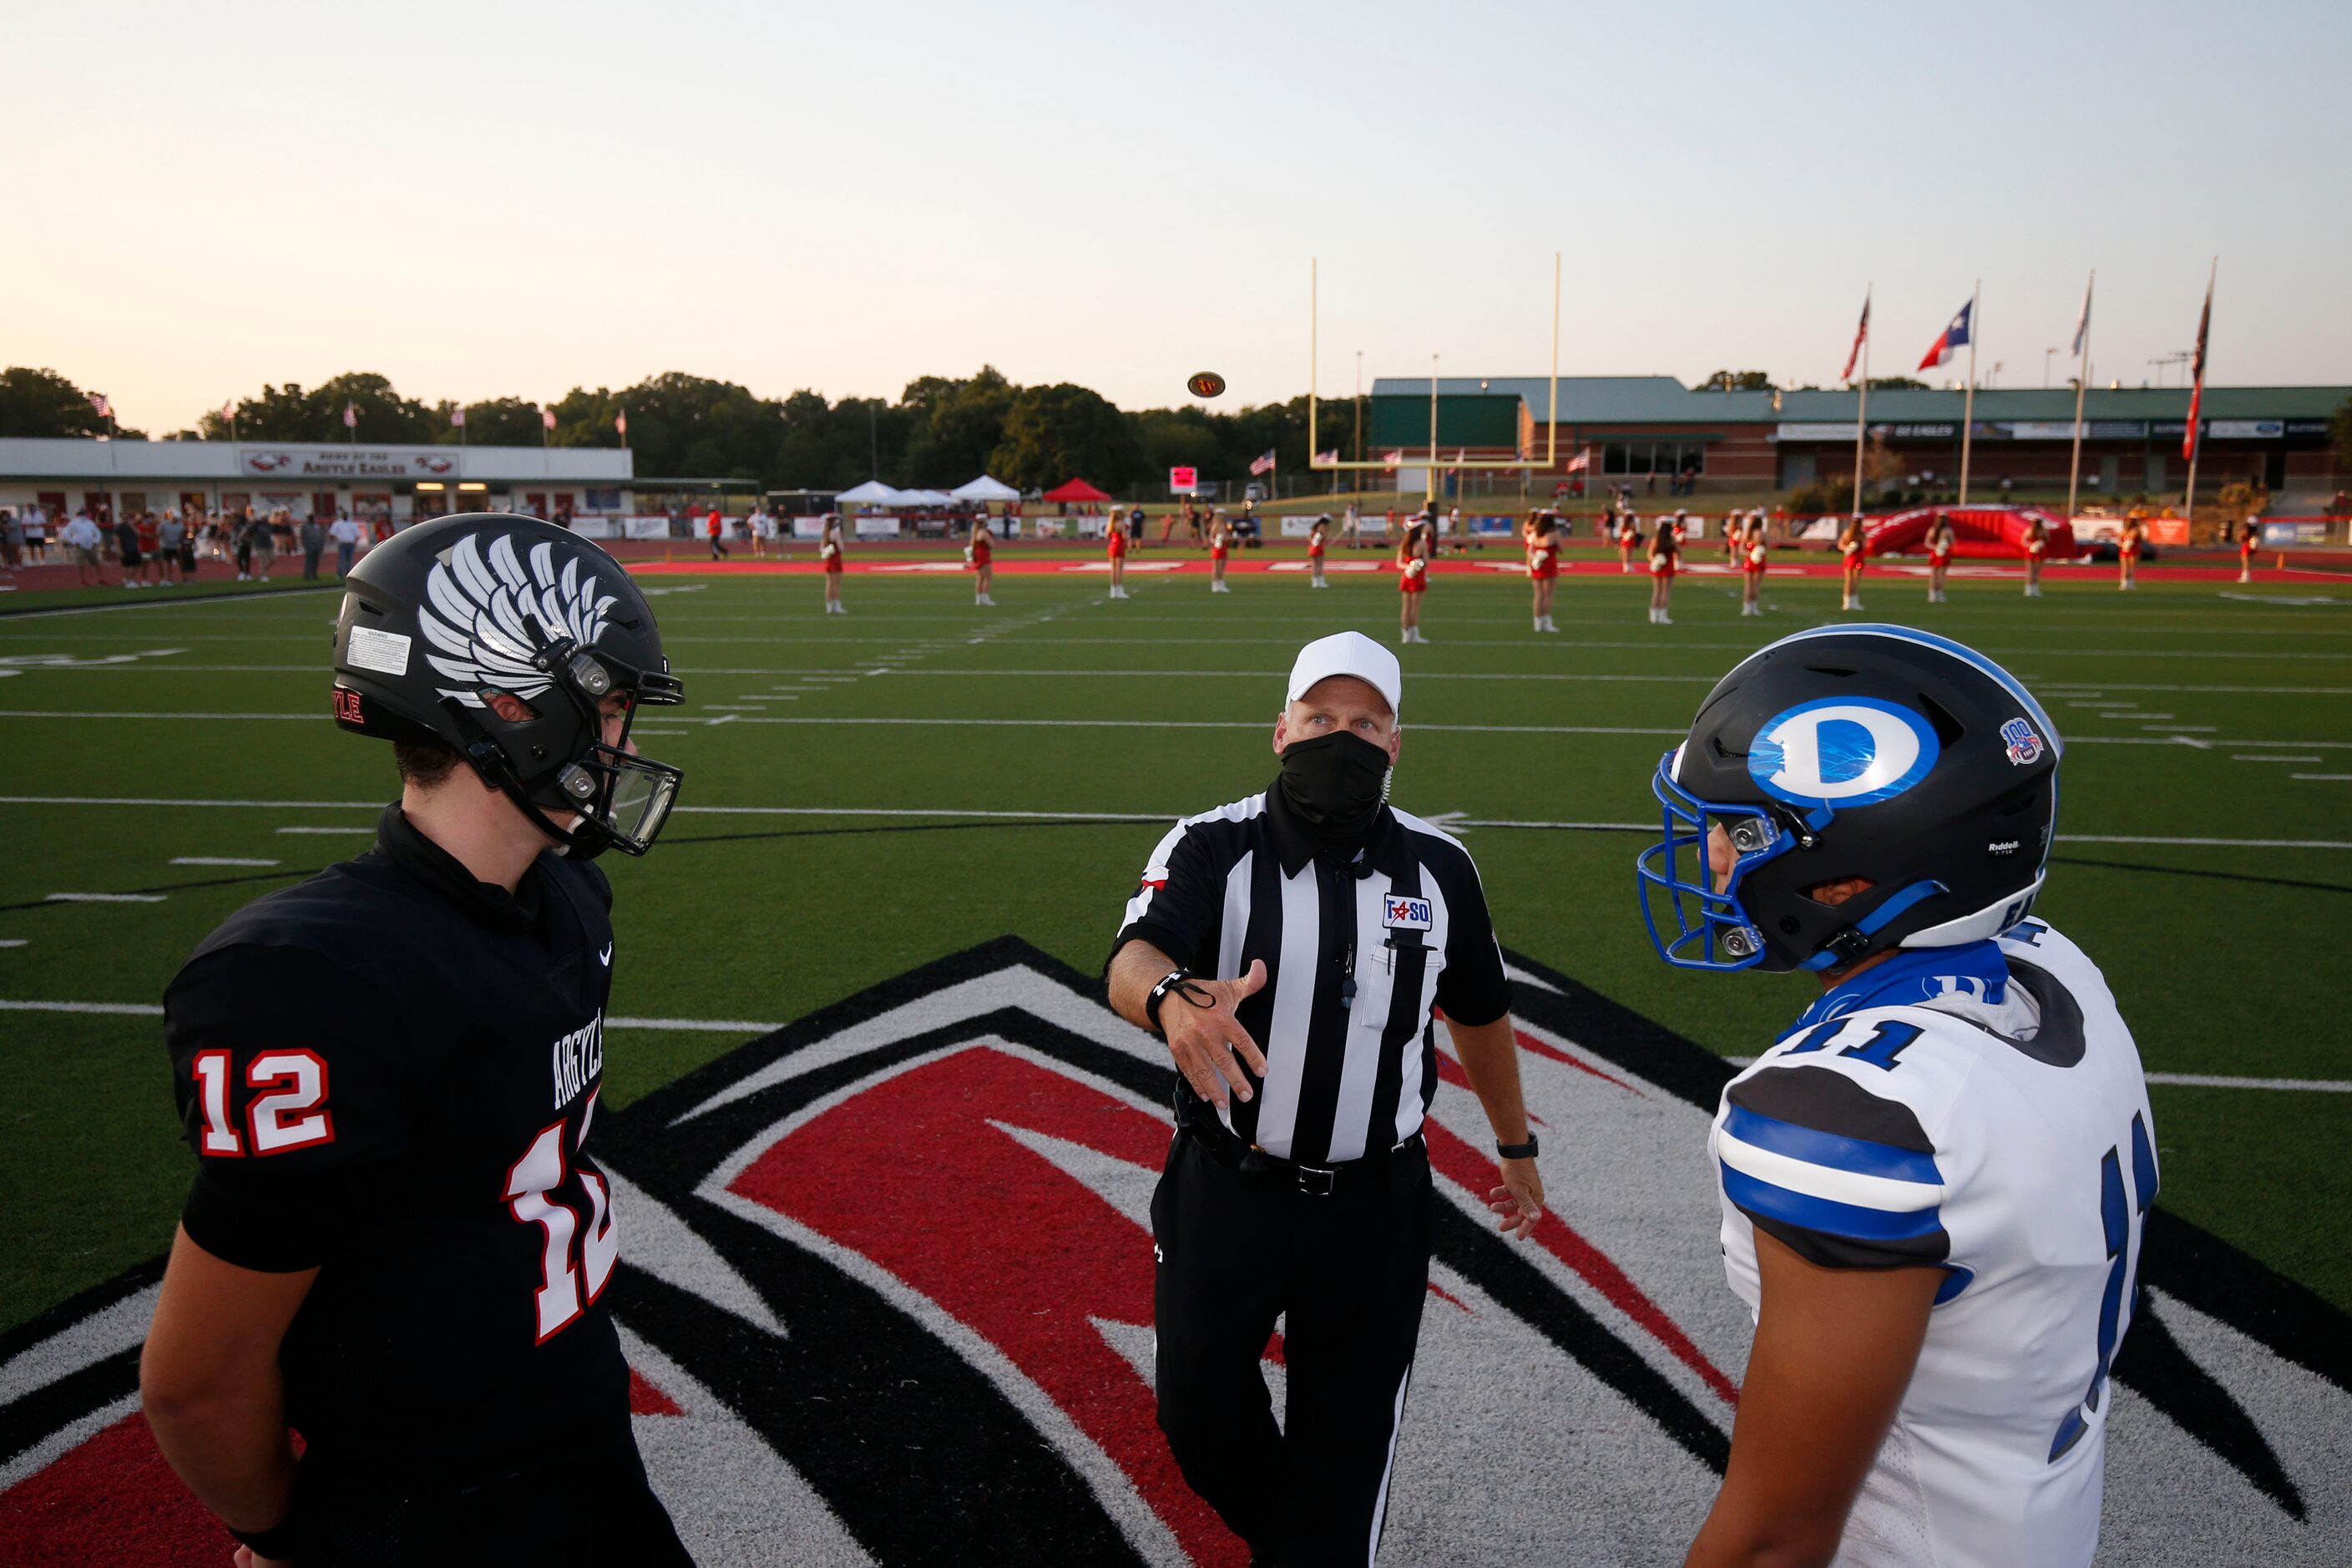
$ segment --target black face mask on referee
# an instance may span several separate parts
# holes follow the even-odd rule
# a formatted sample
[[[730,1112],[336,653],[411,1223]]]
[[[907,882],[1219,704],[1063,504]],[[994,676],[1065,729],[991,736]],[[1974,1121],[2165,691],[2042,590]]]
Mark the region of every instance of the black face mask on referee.
[[[1281,770],[1277,784],[1285,801],[1316,843],[1318,852],[1351,854],[1364,846],[1389,794],[1391,760],[1386,750],[1351,732],[1342,731],[1288,743],[1281,753]]]

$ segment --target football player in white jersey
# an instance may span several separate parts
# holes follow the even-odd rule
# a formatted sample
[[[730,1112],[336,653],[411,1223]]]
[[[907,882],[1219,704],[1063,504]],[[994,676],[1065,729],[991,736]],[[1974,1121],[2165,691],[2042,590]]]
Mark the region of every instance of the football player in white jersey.
[[[2054,823],[2061,741],[2041,704],[2000,666],[1954,641],[1897,626],[1855,625],[1800,633],[1752,654],[1718,684],[1654,777],[1665,833],[1640,863],[1645,915],[1663,957],[1685,968],[1813,972],[1823,989],[1769,1049],[1727,1085],[1712,1131],[1727,1273],[1758,1321],[1723,1486],[1687,1559],[1691,1564],[2088,1564],[2097,1547],[2111,1362],[2131,1321],[2144,1219],[2158,1185],[2154,1129],[2137,1051],[2100,970],[2075,944],[2028,912],[2042,886]]]

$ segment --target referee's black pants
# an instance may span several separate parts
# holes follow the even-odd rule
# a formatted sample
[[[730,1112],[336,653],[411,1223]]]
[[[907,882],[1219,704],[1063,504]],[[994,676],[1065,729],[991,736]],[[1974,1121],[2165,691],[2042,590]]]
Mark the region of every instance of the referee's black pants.
[[[1391,1157],[1380,1175],[1327,1196],[1307,1195],[1290,1182],[1255,1177],[1225,1165],[1180,1131],[1152,1202],[1158,1419],[1186,1480],[1249,1545],[1255,1562],[1294,1568],[1369,1564],[1376,1552],[1427,1282],[1435,1204],[1425,1152],[1419,1145]],[[1286,1420],[1278,1429],[1259,1362],[1279,1315],[1285,1318]]]

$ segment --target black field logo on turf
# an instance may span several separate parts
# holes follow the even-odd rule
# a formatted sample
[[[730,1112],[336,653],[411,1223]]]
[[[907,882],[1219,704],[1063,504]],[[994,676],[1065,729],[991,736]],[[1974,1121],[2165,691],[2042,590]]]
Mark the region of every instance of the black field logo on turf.
[[[707,1563],[1233,1563],[1242,1552],[1177,1478],[1153,1422],[1150,1200],[1168,1139],[1165,1051],[1103,1007],[1097,984],[1022,942],[1005,938],[914,971],[756,1041],[597,1125],[627,1263],[609,1290],[634,1369],[639,1443],[688,1543]],[[1673,1561],[1696,1528],[1724,1462],[1748,1325],[1723,1282],[1703,1140],[1728,1068],[1702,1048],[1524,958],[1513,958],[1530,1102],[1543,1114],[1551,1213],[1528,1245],[1498,1240],[1477,1197],[1494,1168],[1482,1121],[1449,1060],[1429,1131],[1444,1213],[1384,1542],[1391,1563]],[[2142,1305],[2115,1370],[2105,1553],[2116,1562],[2347,1560],[2352,1509],[2331,1457],[2352,1423],[2352,1319],[2158,1207],[2148,1218]],[[107,1561],[205,1561],[226,1541],[162,1468],[135,1415],[136,1360],[160,1266],[143,1266],[0,1339],[0,1562],[88,1561],[89,1520],[108,1520]],[[1286,1373],[1278,1335],[1265,1367],[1277,1413]]]

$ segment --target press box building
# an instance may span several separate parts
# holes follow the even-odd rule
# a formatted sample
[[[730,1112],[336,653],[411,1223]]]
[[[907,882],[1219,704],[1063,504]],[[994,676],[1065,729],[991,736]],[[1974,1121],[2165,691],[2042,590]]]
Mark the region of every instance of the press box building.
[[[297,519],[343,515],[398,523],[454,510],[519,510],[543,517],[626,514],[633,509],[634,458],[627,448],[415,446],[68,438],[0,438],[0,508],[18,510],[36,502],[65,517],[81,509],[119,517],[148,510],[288,510]]]

